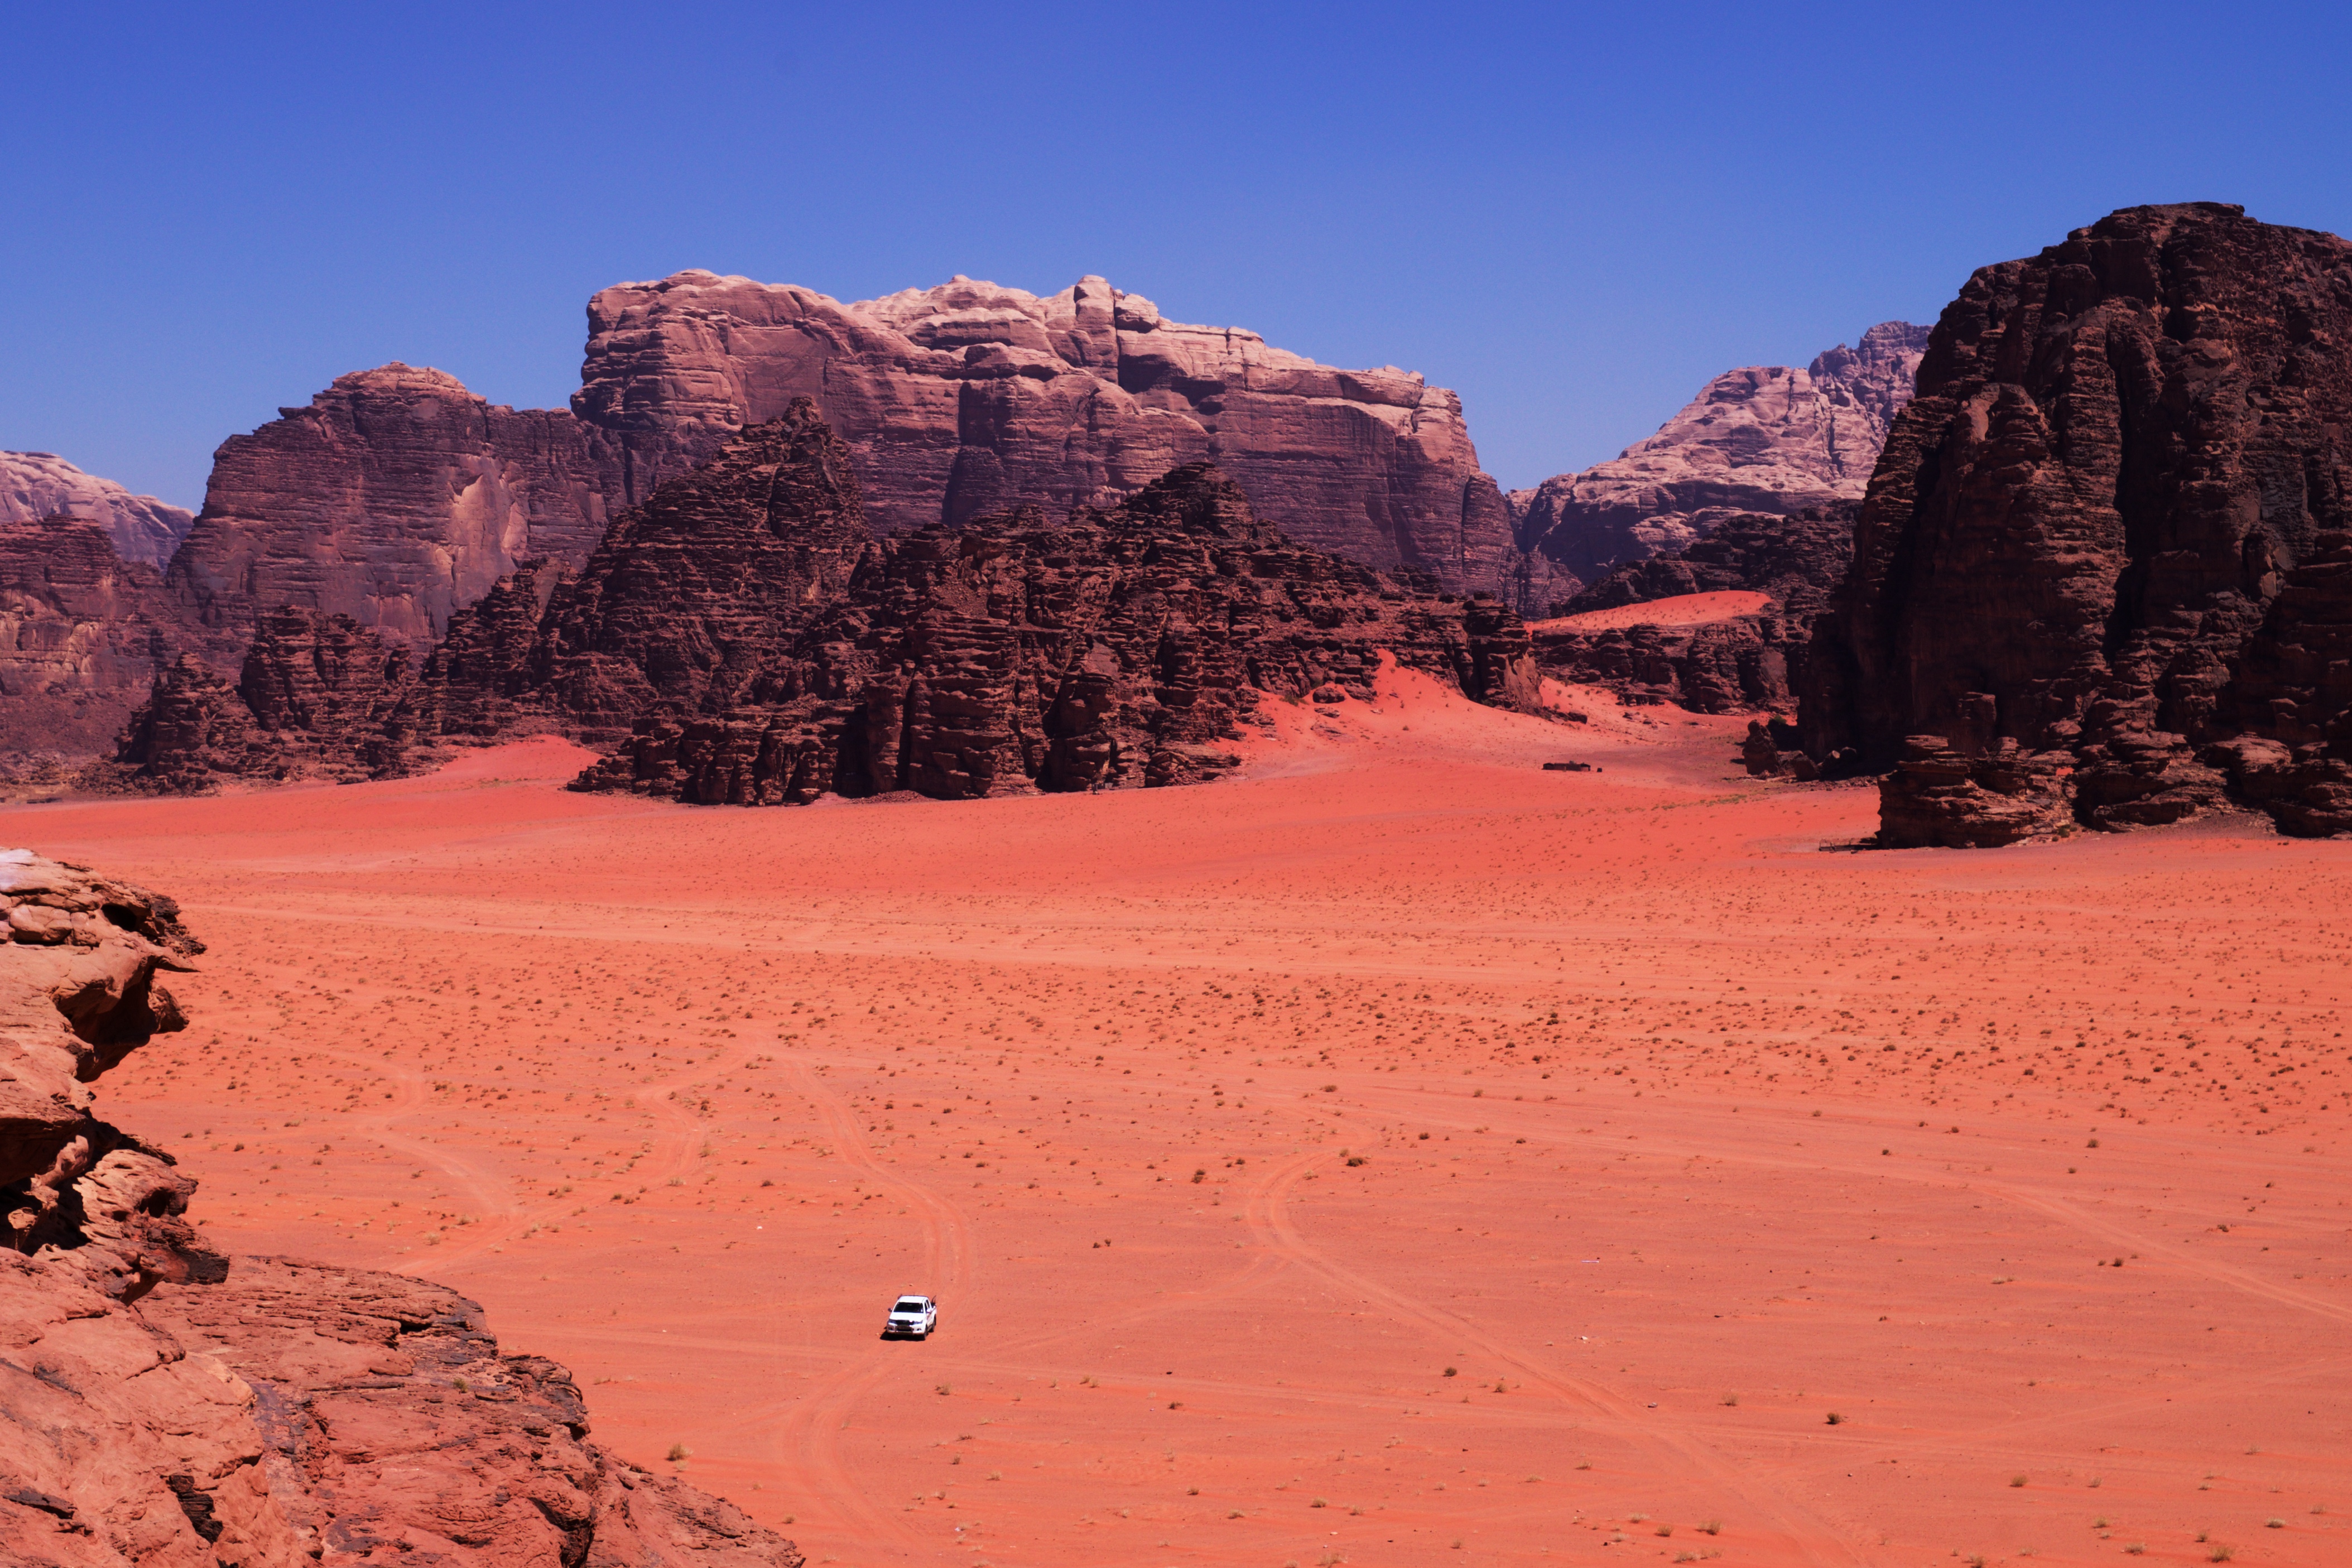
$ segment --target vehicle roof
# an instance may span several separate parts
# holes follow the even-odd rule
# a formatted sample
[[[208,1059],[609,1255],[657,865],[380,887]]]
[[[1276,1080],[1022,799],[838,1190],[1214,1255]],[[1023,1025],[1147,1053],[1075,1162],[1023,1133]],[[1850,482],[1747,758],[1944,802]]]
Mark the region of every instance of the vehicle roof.
[[[921,1304],[928,1304],[930,1299],[925,1296],[912,1295],[902,1295],[898,1299],[898,1304],[913,1303]]]

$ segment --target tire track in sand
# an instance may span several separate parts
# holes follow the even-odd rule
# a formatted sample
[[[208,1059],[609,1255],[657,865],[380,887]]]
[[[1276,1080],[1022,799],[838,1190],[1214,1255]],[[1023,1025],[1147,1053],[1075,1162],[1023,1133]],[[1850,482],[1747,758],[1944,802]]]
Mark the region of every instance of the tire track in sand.
[[[774,1434],[773,1449],[789,1472],[795,1472],[817,1505],[832,1507],[843,1530],[877,1546],[894,1543],[901,1555],[924,1550],[927,1544],[903,1520],[872,1501],[869,1486],[854,1475],[840,1450],[839,1436],[855,1408],[906,1364],[878,1338],[871,1346],[818,1382],[785,1408]],[[868,1145],[852,1110],[823,1083],[806,1058],[791,1058],[803,1097],[817,1110],[836,1152],[878,1184],[904,1199],[919,1229],[931,1292],[954,1312],[969,1300],[971,1244],[961,1212],[928,1187],[886,1168]]]
[[[1517,1371],[1522,1379],[1609,1418],[1612,1426],[1676,1458],[1684,1473],[1730,1496],[1738,1497],[1780,1529],[1786,1545],[1820,1568],[1840,1563],[1863,1568],[1871,1561],[1847,1533],[1799,1503],[1757,1488],[1741,1468],[1686,1436],[1657,1429],[1637,1405],[1602,1387],[1541,1364],[1455,1313],[1421,1300],[1340,1264],[1306,1240],[1287,1215],[1285,1201],[1288,1189],[1323,1157],[1316,1154],[1291,1162],[1285,1180],[1269,1184],[1245,1210],[1247,1222],[1263,1245],[1382,1306],[1394,1317],[1421,1325],[1457,1343],[1467,1344]]]

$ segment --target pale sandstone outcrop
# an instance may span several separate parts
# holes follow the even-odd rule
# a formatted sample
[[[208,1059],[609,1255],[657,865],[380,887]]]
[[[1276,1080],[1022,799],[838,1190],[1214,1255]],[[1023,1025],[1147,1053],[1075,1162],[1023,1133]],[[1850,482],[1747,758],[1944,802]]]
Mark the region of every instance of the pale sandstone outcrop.
[[[1171,321],[1149,300],[1091,276],[1050,297],[968,279],[846,304],[810,289],[690,269],[660,281],[615,285],[591,300],[589,347],[574,412],[616,439],[636,471],[668,477],[703,459],[734,429],[780,416],[795,396],[809,396],[851,450],[875,531],[890,535],[1029,503],[1057,514],[1078,503],[1113,504],[1177,466],[1208,459],[1240,484],[1255,510],[1299,541],[1375,567],[1423,571],[1449,591],[1504,589],[1514,563],[1508,509],[1478,464],[1456,395],[1397,368],[1341,370],[1275,347],[1253,331]]]
[[[192,525],[194,514],[149,495],[134,494],[115,481],[89,474],[53,453],[0,451],[0,524],[31,522],[59,515],[91,521],[105,531],[120,558],[161,571]]]
[[[1810,365],[1743,367],[1717,376],[1653,436],[1608,462],[1549,479],[1534,490],[1513,492],[1519,543],[1589,580],[1612,566],[1683,548],[1732,516],[1749,513],[1790,514],[1861,499],[1894,418],[1910,397],[1928,328],[1891,321],[1871,327],[1853,349],[1842,344],[1815,357]]]

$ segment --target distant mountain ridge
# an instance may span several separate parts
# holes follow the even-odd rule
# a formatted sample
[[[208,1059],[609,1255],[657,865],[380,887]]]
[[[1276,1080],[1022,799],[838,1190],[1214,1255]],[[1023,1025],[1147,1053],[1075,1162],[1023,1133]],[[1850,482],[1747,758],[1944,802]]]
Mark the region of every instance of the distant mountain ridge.
[[[191,527],[194,514],[149,495],[135,494],[115,481],[91,475],[53,452],[0,451],[0,524],[37,521],[49,517],[68,516],[97,523],[107,531],[120,558],[162,570]]]
[[[1899,321],[1871,326],[1854,348],[1841,344],[1816,356],[1807,367],[1747,366],[1718,374],[1654,435],[1613,459],[1510,494],[1518,545],[1589,581],[1618,565],[1683,548],[1731,517],[1758,513],[1788,515],[1861,499],[1895,416],[1911,398],[1930,329]]]

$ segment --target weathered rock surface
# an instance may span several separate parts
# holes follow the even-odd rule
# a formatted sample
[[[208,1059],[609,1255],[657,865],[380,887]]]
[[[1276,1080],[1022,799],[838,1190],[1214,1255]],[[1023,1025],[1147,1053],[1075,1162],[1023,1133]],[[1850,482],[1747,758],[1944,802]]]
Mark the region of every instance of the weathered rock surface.
[[[424,726],[414,660],[406,647],[387,647],[374,633],[344,616],[286,605],[260,616],[234,686],[195,657],[184,656],[157,673],[146,701],[126,721],[111,758],[83,771],[80,785],[98,792],[200,793],[233,779],[276,782],[310,777],[341,782],[395,776],[406,770],[408,749]]]
[[[2288,832],[2345,831],[2347,688],[2340,650],[2352,511],[2352,247],[2335,236],[2263,224],[2219,203],[2124,209],[2032,258],[1979,269],[1941,317],[1918,373],[1919,395],[1897,419],[1861,511],[1852,572],[1819,627],[1801,712],[1805,750],[1890,776],[1881,838],[1887,843],[1998,843],[2073,824],[2116,828],[2179,820],[2234,795],[2270,809]]]
[[[29,523],[53,517],[74,517],[94,522],[105,531],[121,559],[161,571],[192,525],[194,514],[152,496],[134,494],[115,481],[90,475],[54,453],[0,451],[0,524]]]
[[[1694,595],[1745,590],[1764,593],[1771,602],[1761,611],[1696,626],[1643,625],[1589,631],[1557,620],[1529,626],[1536,659],[1546,674],[1567,681],[1606,687],[1632,702],[1675,704],[1701,712],[1794,711],[1815,620],[1850,565],[1854,506],[1841,503],[1789,516],[1750,513],[1727,519],[1707,535],[1680,549],[1622,566],[1559,606],[1565,617]]]
[[[694,800],[761,803],[900,789],[946,795],[1182,782],[1213,772],[1263,692],[1298,697],[1322,686],[1367,691],[1381,652],[1444,677],[1478,700],[1534,709],[1537,682],[1522,623],[1496,599],[1429,592],[1294,542],[1254,515],[1237,486],[1205,463],[1181,468],[1112,510],[1084,508],[1060,527],[1032,508],[877,541],[868,528],[852,455],[805,398],[730,438],[714,458],[619,516],[577,576],[531,562],[457,615],[415,679],[404,657],[346,618],[291,607],[267,614],[234,689],[192,658],[168,668],[124,732],[115,762],[85,776],[94,787],[189,791],[229,778],[383,777],[410,766],[422,747],[550,731],[627,752],[599,783]]]
[[[1366,695],[1381,653],[1451,681],[1477,700],[1534,709],[1538,687],[1523,626],[1499,601],[1413,592],[1353,562],[1300,545],[1255,516],[1238,486],[1207,463],[1171,471],[1114,509],[1080,508],[1058,526],[1033,507],[868,544],[842,594],[758,665],[713,659],[730,681],[686,681],[638,720],[632,740],[575,785],[716,804],[802,804],[829,791],[858,795],[909,790],[938,797],[1178,784],[1210,776],[1237,760],[1225,747],[1253,718],[1261,692],[1297,698],[1332,688]],[[827,500],[814,509],[825,541],[849,533],[843,507]]]
[[[1871,327],[1854,349],[1839,344],[1801,369],[1785,366],[1744,367],[1718,376],[1654,436],[1610,461],[1547,480],[1535,490],[1513,492],[1517,542],[1589,580],[1620,564],[1681,549],[1737,514],[1790,514],[1861,498],[1895,417],[1909,399],[1928,329],[1891,321]]]
[[[591,300],[588,353],[574,412],[617,441],[636,473],[666,479],[705,458],[737,427],[778,417],[796,396],[809,396],[850,448],[875,531],[889,535],[1032,503],[1057,514],[1078,503],[1111,504],[1180,465],[1213,460],[1246,492],[1254,508],[1300,542],[1375,567],[1427,571],[1448,591],[1506,590],[1513,560],[1510,518],[1496,486],[1479,469],[1457,395],[1400,369],[1339,370],[1270,346],[1254,331],[1169,321],[1150,301],[1091,276],[1048,298],[967,279],[846,305],[807,289],[688,270],[656,282],[615,285]]]
[[[176,905],[145,889],[14,849],[0,858],[0,1246],[39,1258],[109,1296],[131,1300],[163,1279],[219,1278],[219,1265],[180,1217],[194,1184],[177,1175],[171,1156],[94,1118],[89,1084],[158,1031],[184,1027],[184,1019],[158,974],[187,969],[201,947],[179,922]]]
[[[206,629],[215,662],[231,668],[242,656],[256,614],[287,605],[350,617],[394,645],[425,648],[445,633],[450,616],[528,558],[584,559],[627,491],[622,461],[595,431],[562,411],[492,406],[446,373],[396,363],[341,376],[304,407],[282,409],[280,419],[224,443],[216,453],[205,504],[168,568],[166,583],[187,614]]]
[[[0,523],[0,747],[11,753],[0,761],[15,773],[35,764],[69,765],[102,752],[162,668],[192,637],[152,567],[120,559],[108,531],[96,521],[50,517]]]
[[[0,856],[0,1562],[59,1568],[285,1568],[376,1561],[581,1568],[800,1568],[798,1552],[719,1500],[622,1463],[590,1442],[583,1400],[564,1369],[541,1358],[501,1354],[477,1306],[444,1288],[407,1278],[274,1259],[224,1259],[182,1218],[195,1187],[164,1152],[90,1116],[90,1081],[180,1015],[154,978],[201,952],[168,898],[18,849]]]
[[[685,711],[719,710],[732,704],[801,626],[833,607],[871,538],[851,452],[804,398],[730,438],[706,464],[661,486],[646,502],[619,518],[575,579],[553,592],[530,658],[529,679],[568,731],[594,745],[615,742],[653,704]],[[522,607],[501,601],[462,629],[470,647],[489,635],[491,621]],[[454,656],[436,668],[456,702],[467,666]]]

